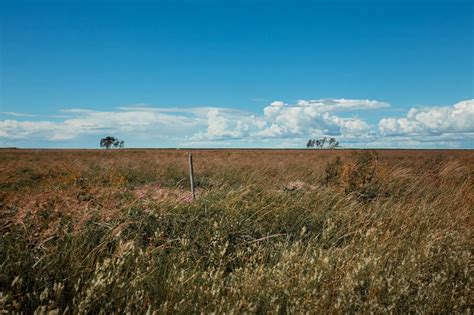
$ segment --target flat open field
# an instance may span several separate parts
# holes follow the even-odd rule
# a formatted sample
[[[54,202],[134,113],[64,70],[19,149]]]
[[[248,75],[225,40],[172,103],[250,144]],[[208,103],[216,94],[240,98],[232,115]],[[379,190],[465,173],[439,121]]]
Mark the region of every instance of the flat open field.
[[[406,150],[353,151],[347,150],[192,150],[197,198],[193,201],[189,192],[189,180],[186,150],[0,150],[0,310],[26,312],[55,310],[61,313],[155,312],[160,313],[283,313],[410,312],[435,313],[468,312],[473,303],[472,236],[474,200],[474,151]]]

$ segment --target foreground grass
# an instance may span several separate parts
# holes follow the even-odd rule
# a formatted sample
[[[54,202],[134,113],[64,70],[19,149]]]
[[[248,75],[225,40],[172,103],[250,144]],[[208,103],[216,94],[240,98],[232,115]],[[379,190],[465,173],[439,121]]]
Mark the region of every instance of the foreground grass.
[[[187,191],[186,159],[183,153],[142,151],[143,152],[52,152],[23,154],[11,152],[0,154],[5,171],[0,181],[3,192],[0,196],[0,309],[8,311],[58,311],[66,313],[155,312],[161,313],[238,312],[263,313],[325,312],[468,313],[472,304],[472,246],[471,235],[473,200],[473,157],[471,152],[425,154],[413,153],[363,153],[341,152],[336,153],[291,151],[243,152],[197,152],[198,199],[191,203]]]

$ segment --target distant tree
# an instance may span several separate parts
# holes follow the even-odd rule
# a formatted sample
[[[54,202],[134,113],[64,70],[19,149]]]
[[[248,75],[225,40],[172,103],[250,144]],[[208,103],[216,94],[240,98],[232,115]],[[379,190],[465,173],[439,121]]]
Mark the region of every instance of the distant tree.
[[[102,138],[100,141],[100,147],[106,147],[104,148],[109,149],[112,145],[115,138],[111,137],[105,137],[107,138]]]
[[[124,146],[124,141],[117,138],[111,136],[107,136],[107,137],[101,139],[100,142],[100,146],[102,147],[106,147],[104,148],[109,149],[112,147],[118,147],[123,148]]]
[[[331,149],[335,148],[339,146],[339,142],[335,140],[337,139],[333,138],[330,138],[328,142],[328,148]]]
[[[320,148],[323,149],[327,139],[325,136],[323,139],[322,137],[320,144]]]
[[[334,138],[329,138],[325,137],[321,139],[309,139],[307,143],[307,148],[311,148],[328,149],[333,149],[339,147],[339,142]]]

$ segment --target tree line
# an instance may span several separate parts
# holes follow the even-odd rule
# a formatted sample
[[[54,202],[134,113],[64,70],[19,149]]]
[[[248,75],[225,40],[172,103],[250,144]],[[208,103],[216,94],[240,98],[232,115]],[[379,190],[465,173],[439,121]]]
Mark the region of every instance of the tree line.
[[[328,149],[333,149],[339,147],[339,143],[335,138],[331,138],[323,137],[325,138],[317,139],[309,139],[307,143],[307,148],[311,148]]]

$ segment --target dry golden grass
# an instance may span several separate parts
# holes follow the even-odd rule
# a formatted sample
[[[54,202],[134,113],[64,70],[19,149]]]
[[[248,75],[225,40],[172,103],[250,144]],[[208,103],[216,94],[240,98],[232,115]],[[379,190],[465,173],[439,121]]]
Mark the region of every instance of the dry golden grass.
[[[112,312],[151,313],[280,313],[387,313],[470,313],[472,303],[472,214],[474,207],[474,151],[382,150],[378,151],[322,150],[193,150],[198,200],[191,202],[187,169],[187,150],[0,150],[0,311],[13,312],[108,313]]]

